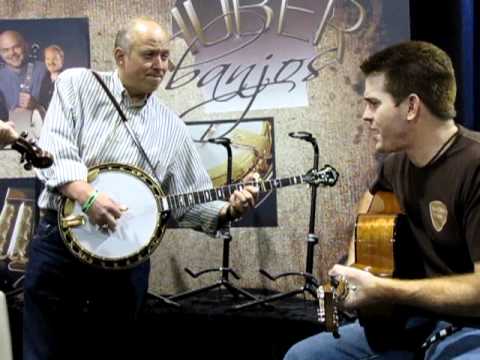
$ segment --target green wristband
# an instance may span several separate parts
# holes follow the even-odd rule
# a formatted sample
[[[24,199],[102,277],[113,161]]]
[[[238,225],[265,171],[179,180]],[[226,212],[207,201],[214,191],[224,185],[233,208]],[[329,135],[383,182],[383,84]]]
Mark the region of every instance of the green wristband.
[[[94,203],[99,194],[99,193],[97,190],[90,195],[86,201],[82,206],[82,211],[85,213],[87,213],[90,209]]]

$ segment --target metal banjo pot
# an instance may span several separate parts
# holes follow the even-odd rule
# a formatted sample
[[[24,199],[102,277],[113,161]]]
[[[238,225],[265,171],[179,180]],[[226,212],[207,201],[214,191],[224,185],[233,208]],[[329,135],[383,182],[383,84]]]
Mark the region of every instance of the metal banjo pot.
[[[80,204],[70,199],[64,198],[59,209],[59,223],[60,233],[65,243],[74,255],[87,264],[109,269],[120,269],[132,267],[146,260],[158,246],[166,227],[167,212],[163,212],[160,202],[162,191],[154,180],[142,170],[131,166],[118,164],[103,164],[90,169],[88,176],[88,182],[100,192],[105,192],[113,199],[125,205],[129,208],[117,222],[117,229],[113,232],[109,232],[90,222],[88,216],[82,212]]]

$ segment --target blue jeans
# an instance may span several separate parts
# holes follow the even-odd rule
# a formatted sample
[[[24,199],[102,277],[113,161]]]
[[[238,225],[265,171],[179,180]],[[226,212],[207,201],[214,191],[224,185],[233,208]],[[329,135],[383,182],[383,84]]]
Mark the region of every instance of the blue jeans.
[[[29,258],[24,285],[23,351],[25,360],[84,359],[127,359],[135,350],[135,337],[138,332],[136,319],[144,301],[148,287],[149,263],[145,262],[135,268],[127,270],[107,270],[97,269],[82,263],[73,256],[65,246],[59,234],[56,217],[51,214],[40,221],[37,232],[30,245]]]
[[[434,322],[425,322],[396,333],[390,333],[388,321],[386,321],[383,328],[372,334],[366,333],[358,321],[340,328],[340,338],[336,339],[329,333],[321,333],[301,341],[291,347],[285,356],[283,360],[315,360],[324,359],[329,360],[358,359],[397,359],[407,360],[411,359],[446,360],[455,359],[459,360],[480,359],[480,329],[476,328],[466,327],[429,346],[425,353],[418,351],[421,343],[431,335],[449,325],[448,323],[442,321]]]

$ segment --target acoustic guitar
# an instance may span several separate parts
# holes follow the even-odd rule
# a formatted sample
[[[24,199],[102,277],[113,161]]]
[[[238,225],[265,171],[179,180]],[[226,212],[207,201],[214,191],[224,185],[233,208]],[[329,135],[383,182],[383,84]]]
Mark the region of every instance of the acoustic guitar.
[[[397,258],[399,251],[399,240],[405,232],[405,217],[394,194],[390,192],[378,192],[374,196],[366,213],[357,215],[354,235],[355,255],[355,262],[352,266],[381,277],[396,277],[398,273]],[[345,280],[331,279],[326,283],[318,288],[317,293],[319,304],[318,314],[319,320],[324,326],[326,331],[331,332],[338,337],[339,317],[337,303],[344,300],[350,290],[350,285]],[[391,306],[383,306],[375,305],[375,307],[364,309],[357,315],[369,322],[384,318],[392,311]]]

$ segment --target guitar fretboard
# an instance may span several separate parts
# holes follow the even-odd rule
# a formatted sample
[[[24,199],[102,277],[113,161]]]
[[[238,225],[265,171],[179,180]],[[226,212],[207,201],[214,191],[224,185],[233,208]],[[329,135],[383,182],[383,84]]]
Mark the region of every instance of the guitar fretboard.
[[[192,207],[192,206],[217,200],[228,200],[235,190],[241,190],[246,186],[255,186],[259,188],[259,192],[267,192],[277,188],[278,188],[305,183],[305,175],[264,181],[240,183],[189,193],[166,196],[162,198],[162,210],[167,210]]]

